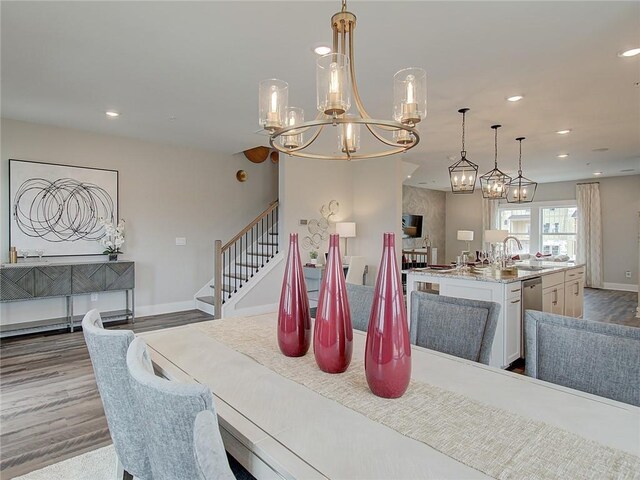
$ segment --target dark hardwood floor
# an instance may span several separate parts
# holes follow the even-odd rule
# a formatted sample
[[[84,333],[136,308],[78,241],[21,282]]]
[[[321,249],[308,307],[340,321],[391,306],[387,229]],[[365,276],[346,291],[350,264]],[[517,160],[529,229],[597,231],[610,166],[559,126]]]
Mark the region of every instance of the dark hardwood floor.
[[[82,331],[71,333],[37,335],[3,340],[0,346],[0,479],[6,480],[100,447],[111,443],[102,405],[95,382],[92,368]],[[210,315],[194,310],[183,312],[139,318],[134,325],[128,324],[115,325],[108,328],[127,328],[139,332],[171,327],[213,319]]]

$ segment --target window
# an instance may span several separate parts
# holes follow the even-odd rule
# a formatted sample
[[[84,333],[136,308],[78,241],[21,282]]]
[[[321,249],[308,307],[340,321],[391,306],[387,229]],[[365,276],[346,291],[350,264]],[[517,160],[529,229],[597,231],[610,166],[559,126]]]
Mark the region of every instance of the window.
[[[576,247],[576,234],[577,208],[574,206],[570,207],[558,207],[540,208],[543,225],[553,224],[553,228],[549,231],[543,229],[540,243],[544,252],[554,255],[568,255],[571,259],[575,259]]]
[[[498,208],[499,229],[508,230],[511,235],[519,239],[523,247],[521,252],[535,254],[539,252],[549,255],[568,255],[570,259],[575,260],[576,249],[577,217],[577,211],[575,199],[570,201],[538,202],[529,204],[525,207],[506,204],[501,204]],[[515,245],[511,244],[511,250],[516,252]]]
[[[526,252],[530,251],[531,214],[530,209],[521,209],[506,208],[500,210],[499,220],[501,230],[507,230],[521,242],[523,251]]]

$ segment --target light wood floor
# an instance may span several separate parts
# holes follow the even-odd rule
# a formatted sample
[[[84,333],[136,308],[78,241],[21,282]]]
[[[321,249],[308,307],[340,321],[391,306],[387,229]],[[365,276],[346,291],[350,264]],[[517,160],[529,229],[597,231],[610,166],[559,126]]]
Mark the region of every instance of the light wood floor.
[[[0,377],[0,479],[6,480],[100,447],[111,443],[102,405],[95,382],[92,368],[82,332],[41,335],[4,340],[0,346],[0,358],[2,373]],[[134,325],[127,324],[114,326],[109,328],[131,328],[136,332],[140,332],[170,327],[213,319],[210,315],[195,310],[186,312],[138,318]]]

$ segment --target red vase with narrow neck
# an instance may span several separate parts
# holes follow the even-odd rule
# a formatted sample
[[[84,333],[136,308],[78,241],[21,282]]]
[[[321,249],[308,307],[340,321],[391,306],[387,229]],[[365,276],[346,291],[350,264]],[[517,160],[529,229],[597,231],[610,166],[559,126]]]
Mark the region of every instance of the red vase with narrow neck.
[[[321,370],[328,373],[343,373],[348,367],[352,357],[353,332],[344,274],[339,246],[339,234],[331,234],[330,236],[328,256],[320,288],[313,337],[315,360]]]
[[[408,388],[411,376],[411,348],[401,278],[397,263],[395,247],[395,233],[384,233],[383,251],[377,278],[366,340],[365,359],[366,378],[371,391],[377,396],[385,398],[397,398],[402,396]]]
[[[278,344],[281,351],[285,356],[296,357],[305,355],[309,349],[311,337],[311,322],[308,295],[300,257],[297,234],[290,234],[289,249],[280,298],[278,317]]]

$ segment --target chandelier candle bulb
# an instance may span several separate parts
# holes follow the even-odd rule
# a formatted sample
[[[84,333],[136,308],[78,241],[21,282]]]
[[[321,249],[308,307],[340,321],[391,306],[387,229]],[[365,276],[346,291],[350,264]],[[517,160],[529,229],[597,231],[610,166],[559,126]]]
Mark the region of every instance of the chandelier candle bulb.
[[[280,137],[281,145],[288,149],[298,148],[303,142],[303,134],[301,129],[295,129]],[[304,123],[304,113],[303,109],[296,107],[287,107],[285,111],[285,122],[287,127],[295,126]]]
[[[347,86],[349,59],[346,55],[337,53],[331,53],[320,57],[317,59],[317,92],[318,110],[327,115],[336,116],[344,114],[350,107],[350,99]]]
[[[282,80],[272,79],[260,81],[259,88],[259,123],[264,129],[272,132],[281,128],[284,124],[284,115],[288,100],[288,84]]]
[[[426,115],[426,73],[424,69],[418,68],[407,68],[396,73],[394,77],[394,118],[401,123],[412,125],[421,121]]]

